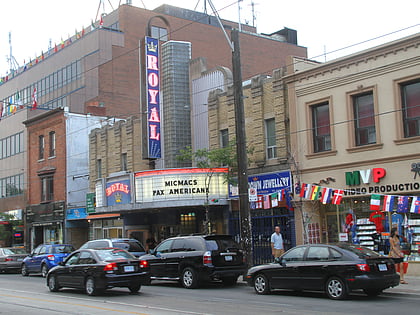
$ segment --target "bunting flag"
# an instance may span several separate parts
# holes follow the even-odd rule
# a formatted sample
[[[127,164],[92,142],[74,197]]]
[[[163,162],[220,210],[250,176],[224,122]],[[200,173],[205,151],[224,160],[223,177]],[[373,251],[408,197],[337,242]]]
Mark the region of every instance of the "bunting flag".
[[[393,210],[394,204],[395,196],[389,195],[385,195],[384,197],[383,210],[381,211],[391,212]]]
[[[37,91],[35,86],[33,92],[32,97],[33,104],[32,102],[32,110],[36,110],[37,108]]]
[[[342,190],[336,189],[338,190],[334,190],[334,192],[332,200],[332,204],[336,205],[340,205],[341,203],[342,197],[343,199],[344,190]]]
[[[416,196],[414,196],[412,202],[410,210],[410,213],[415,213],[419,214],[420,212],[420,197]]]
[[[312,200],[318,200],[319,198],[319,196],[321,192],[321,187],[317,185],[313,185],[312,188],[310,198]]]
[[[406,213],[408,211],[409,197],[407,196],[400,196],[398,197],[397,212],[403,213]]]
[[[380,209],[381,195],[376,194],[372,194],[374,195],[371,195],[370,208],[370,210],[375,211],[379,211]]]
[[[321,201],[323,204],[327,204],[331,202],[332,188],[323,188],[321,197]]]
[[[275,193],[270,195],[271,202],[271,206],[274,207],[278,207],[278,193]]]

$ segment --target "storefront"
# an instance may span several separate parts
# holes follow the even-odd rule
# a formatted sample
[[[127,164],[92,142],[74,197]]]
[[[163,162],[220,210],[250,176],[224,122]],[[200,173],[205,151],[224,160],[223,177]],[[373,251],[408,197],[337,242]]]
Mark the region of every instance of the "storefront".
[[[403,247],[409,261],[420,261],[419,247],[420,241],[420,202],[418,198],[420,194],[420,187],[419,162],[397,161],[378,165],[369,165],[356,169],[349,169],[328,171],[328,178],[323,174],[313,174],[304,177],[305,183],[300,186],[302,202],[307,220],[304,224],[304,230],[308,240],[314,239],[313,243],[322,242],[328,242],[347,241],[365,246],[385,254],[389,252],[389,235],[391,228],[395,227],[404,238]],[[314,187],[319,187],[318,192],[314,192]],[[304,190],[310,191],[305,195]],[[319,184],[305,184],[314,182]]]
[[[227,233],[229,212],[227,190],[227,168],[200,169],[196,168],[185,168],[183,169],[174,169],[143,171],[119,177],[108,178],[106,181],[101,179],[96,182],[96,212],[87,216],[90,227],[90,240],[105,237],[133,237],[146,244],[146,239],[153,238],[158,241],[175,235],[184,234],[203,233],[205,229],[211,233]]]

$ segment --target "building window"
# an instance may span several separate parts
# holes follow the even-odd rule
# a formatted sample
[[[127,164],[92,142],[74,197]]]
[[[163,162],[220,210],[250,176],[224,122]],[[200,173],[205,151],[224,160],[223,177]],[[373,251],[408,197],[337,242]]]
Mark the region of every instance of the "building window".
[[[404,135],[406,138],[409,137],[420,136],[420,81],[415,81],[417,82],[412,82],[401,85],[402,109],[403,115]]]
[[[53,176],[46,176],[41,178],[41,202],[45,202],[54,200],[54,183]]]
[[[39,137],[39,155],[38,159],[41,160],[45,159],[44,158],[45,140],[44,137],[45,136],[41,135]]]
[[[98,178],[102,178],[102,160],[100,159],[98,159],[96,163],[97,177]]]
[[[373,93],[371,92],[352,96],[354,117],[355,135],[355,142],[356,146],[361,146],[376,143],[376,134],[375,121],[374,106]]]
[[[331,136],[330,129],[329,106],[329,102],[318,104],[311,107],[312,111],[313,135],[313,139],[314,151],[315,153],[327,151],[331,151]]]
[[[267,159],[272,159],[277,157],[276,146],[276,137],[275,124],[275,120],[276,119],[273,118],[265,120],[266,143],[267,157]]]
[[[121,156],[121,171],[126,171],[128,170],[127,161],[127,153],[122,153]]]
[[[52,132],[49,132],[49,157],[55,157],[56,151],[56,135],[54,131],[50,131]]]
[[[168,36],[167,29],[155,26],[151,26],[151,37],[156,38],[154,39],[158,39],[161,41],[166,41],[168,40]]]
[[[220,146],[221,148],[225,148],[228,147],[229,143],[229,136],[228,129],[224,129],[220,131]]]

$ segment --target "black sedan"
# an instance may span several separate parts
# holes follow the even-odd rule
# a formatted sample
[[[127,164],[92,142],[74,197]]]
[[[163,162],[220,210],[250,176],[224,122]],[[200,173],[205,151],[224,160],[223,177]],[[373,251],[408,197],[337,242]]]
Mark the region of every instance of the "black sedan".
[[[107,289],[115,287],[127,287],[133,293],[139,292],[142,284],[150,283],[148,262],[140,261],[134,256],[124,250],[115,248],[108,248],[106,249],[82,249],[74,252],[63,262],[49,271],[47,277],[47,285],[52,292],[56,292],[63,287],[67,287],[79,289],[84,289],[89,296],[96,295]]]
[[[256,266],[249,269],[246,278],[249,285],[254,287],[257,294],[268,294],[271,290],[280,289],[324,291],[330,299],[344,299],[350,291],[362,289],[367,295],[372,296],[378,295],[385,289],[397,286],[400,280],[399,276],[396,272],[393,260],[364,247],[343,243],[332,245],[315,244],[298,246],[289,250],[276,262],[265,265]]]

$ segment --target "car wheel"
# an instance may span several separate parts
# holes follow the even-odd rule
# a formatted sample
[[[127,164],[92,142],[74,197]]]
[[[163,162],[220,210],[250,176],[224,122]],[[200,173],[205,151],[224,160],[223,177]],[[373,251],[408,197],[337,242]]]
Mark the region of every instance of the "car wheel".
[[[224,277],[223,279],[222,277],[222,282],[224,286],[232,286],[236,285],[237,281],[237,277]]]
[[[363,289],[364,293],[368,296],[373,297],[380,295],[382,292],[382,290],[374,289]]]
[[[336,277],[329,278],[326,284],[326,292],[327,296],[331,299],[339,300],[344,299],[346,298],[348,294],[346,284],[340,278]]]
[[[99,292],[98,288],[97,290],[95,279],[93,277],[89,277],[86,279],[85,286],[85,291],[87,295],[92,296],[97,295]]]
[[[60,287],[59,286],[55,275],[53,274],[49,276],[48,281],[48,285],[49,289],[51,292],[55,292],[59,291]]]
[[[254,290],[255,290],[257,294],[263,294],[261,295],[268,294],[271,292],[270,287],[269,281],[265,275],[263,274],[259,274],[257,275],[256,275],[253,281],[254,286]]]
[[[42,277],[46,278],[45,277],[47,276],[48,272],[48,268],[46,264],[43,264],[41,267],[41,271]]]
[[[29,272],[27,267],[26,264],[22,264],[21,271],[22,276],[29,276]]]
[[[132,285],[128,287],[130,291],[130,293],[134,293],[132,294],[139,292],[139,291],[141,288],[141,284],[134,284],[136,285]]]
[[[184,288],[190,289],[197,288],[198,286],[198,278],[197,274],[195,270],[189,267],[188,267],[184,269],[181,276],[181,282]]]

